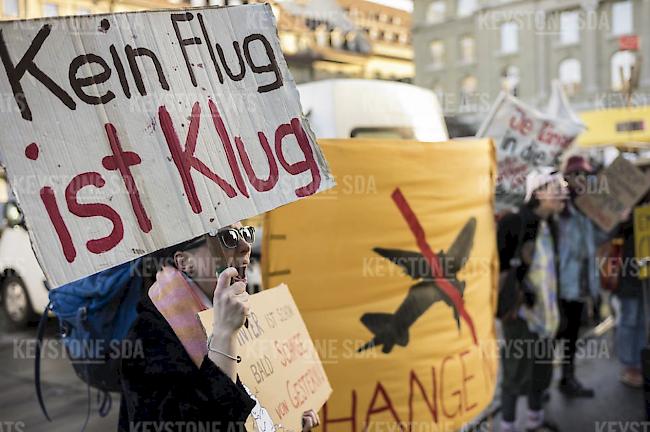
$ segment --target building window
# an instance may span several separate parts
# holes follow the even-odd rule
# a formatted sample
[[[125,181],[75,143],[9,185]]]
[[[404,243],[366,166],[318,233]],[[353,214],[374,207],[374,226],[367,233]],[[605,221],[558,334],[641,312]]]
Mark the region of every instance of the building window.
[[[579,92],[581,81],[581,64],[576,58],[569,58],[564,60],[559,64],[558,75],[559,80],[568,96],[573,96]]]
[[[345,40],[344,34],[343,33],[340,29],[336,28],[330,32],[331,45],[333,48],[340,49],[343,47]]]
[[[3,15],[9,17],[18,17],[19,15],[19,7],[18,0],[4,0],[3,3]]]
[[[631,0],[627,0],[625,1],[617,2],[612,4],[612,35],[625,35],[633,33],[633,4]]]
[[[282,51],[287,54],[295,54],[298,50],[298,45],[297,36],[293,33],[284,33],[280,35],[280,40]]]
[[[509,65],[504,68],[501,77],[501,86],[503,90],[514,96],[518,96],[519,94],[520,72],[518,67],[513,65]]]
[[[443,42],[439,40],[436,40],[431,42],[430,48],[432,60],[431,65],[433,68],[438,69],[443,67],[445,62],[445,46]]]
[[[312,37],[310,33],[305,33],[299,37],[298,44],[298,50],[301,52],[308,51],[312,45],[313,41]]]
[[[45,3],[43,6],[43,16],[46,17],[54,17],[58,16],[58,5],[51,3]]]
[[[566,45],[575,44],[579,42],[580,36],[579,13],[578,11],[568,11],[560,13],[560,44]]]
[[[518,39],[519,27],[516,22],[507,22],[502,24],[500,28],[501,46],[501,53],[507,54],[514,53],[518,52]]]
[[[631,77],[632,68],[636,66],[636,57],[631,51],[619,51],[614,54],[611,59],[611,84],[612,90],[619,91],[624,89],[624,83]]]
[[[354,32],[349,32],[344,35],[346,36],[345,37],[344,48],[348,50],[349,51],[359,51],[359,45],[357,42],[357,34]]]
[[[315,33],[316,39],[316,44],[321,47],[325,47],[330,45],[330,36],[326,26],[324,25],[319,25],[316,29]]]
[[[429,6],[427,12],[426,18],[426,22],[430,24],[435,24],[443,22],[445,19],[446,9],[446,5],[444,0],[434,0]]]
[[[460,56],[462,64],[467,64],[474,63],[476,59],[476,49],[475,38],[471,36],[463,36],[460,41]]]
[[[458,0],[457,14],[459,17],[463,17],[471,15],[476,11],[478,5],[476,0]]]

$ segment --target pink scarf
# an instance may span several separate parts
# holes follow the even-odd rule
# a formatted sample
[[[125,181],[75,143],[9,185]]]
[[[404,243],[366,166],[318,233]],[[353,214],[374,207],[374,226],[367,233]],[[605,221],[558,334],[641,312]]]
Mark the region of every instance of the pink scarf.
[[[198,312],[206,309],[197,292],[198,288],[190,285],[182,273],[176,269],[169,267],[164,267],[156,276],[156,281],[148,291],[148,295],[155,306],[169,324],[196,366],[200,368],[207,351],[205,331],[197,316]]]

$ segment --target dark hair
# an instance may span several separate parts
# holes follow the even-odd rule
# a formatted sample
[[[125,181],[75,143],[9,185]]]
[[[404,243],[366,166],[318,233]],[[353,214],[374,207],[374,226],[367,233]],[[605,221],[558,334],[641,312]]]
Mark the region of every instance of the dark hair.
[[[535,190],[532,195],[528,202],[524,203],[530,210],[534,210],[538,208],[540,204],[540,202],[536,195],[537,190]]]
[[[169,266],[176,267],[174,259],[175,252],[184,251],[189,251],[195,249],[205,243],[205,235],[201,235],[191,239],[156,251],[147,255],[142,258],[142,265],[143,277],[147,278],[152,276],[155,281],[155,274],[165,266]]]

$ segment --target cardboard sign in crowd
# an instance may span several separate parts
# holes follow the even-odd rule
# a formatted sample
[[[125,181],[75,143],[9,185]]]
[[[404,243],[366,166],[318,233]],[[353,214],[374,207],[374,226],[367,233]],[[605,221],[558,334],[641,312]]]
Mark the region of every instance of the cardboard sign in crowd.
[[[478,132],[476,137],[489,137],[495,140],[498,166],[498,177],[496,186],[495,205],[497,212],[514,208],[523,202],[525,194],[526,177],[535,167],[559,166],[559,156],[571,146],[584,127],[568,118],[559,118],[544,114],[522,102],[518,99],[505,93],[501,93]]]
[[[275,288],[265,290],[249,298],[250,314],[247,327],[243,327],[239,330],[236,342],[239,348],[239,354],[242,360],[238,368],[238,375],[247,391],[257,403],[253,409],[247,425],[248,431],[271,432],[276,431],[301,432],[302,413],[310,409],[319,410],[330,396],[332,390],[314,345],[298,309],[286,285],[281,285]],[[212,333],[214,313],[213,308],[199,313],[199,317],[208,337]]]
[[[576,199],[576,205],[581,210],[603,230],[609,233],[620,221],[625,211],[631,209],[650,187],[650,179],[637,167],[622,156],[620,156],[598,175],[597,183],[598,188],[582,195]]]
[[[55,18],[0,23],[0,93],[6,96],[0,123],[0,157],[23,212],[36,254],[50,284],[55,287],[329,188],[334,184],[320,150],[302,114],[296,87],[282,55],[272,12],[269,5],[245,6]]]

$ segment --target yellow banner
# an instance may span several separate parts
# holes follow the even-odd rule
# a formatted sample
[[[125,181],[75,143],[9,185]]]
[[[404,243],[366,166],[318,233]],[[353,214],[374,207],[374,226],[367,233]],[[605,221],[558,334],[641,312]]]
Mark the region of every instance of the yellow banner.
[[[650,122],[650,106],[643,106],[639,107],[602,109],[580,113],[580,117],[587,128],[576,140],[579,147],[590,147],[611,145],[632,146],[647,146],[650,141],[650,131],[648,126]]]
[[[635,251],[635,255],[638,260],[643,260],[640,266],[639,279],[648,279],[650,276],[648,269],[648,262],[645,260],[650,260],[650,206],[643,206],[634,208],[634,229]]]
[[[496,167],[493,145],[488,138],[437,143],[369,140],[325,140],[320,143],[337,181],[337,188],[271,212],[265,219],[264,252],[265,287],[287,282],[316,345],[334,391],[320,415],[324,432],[351,431],[427,431],[454,431],[481,413],[492,400],[498,364],[494,325],[498,263],[493,212],[493,195]]]

